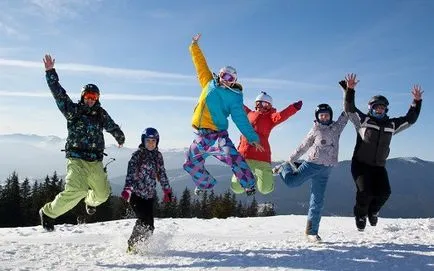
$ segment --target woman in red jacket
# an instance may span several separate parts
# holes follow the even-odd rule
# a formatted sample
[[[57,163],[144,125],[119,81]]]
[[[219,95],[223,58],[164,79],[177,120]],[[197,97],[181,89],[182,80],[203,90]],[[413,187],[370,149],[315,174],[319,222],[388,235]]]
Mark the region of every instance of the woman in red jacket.
[[[275,108],[272,107],[272,97],[265,92],[262,91],[255,99],[255,111],[250,110],[247,106],[243,106],[246,112],[249,120],[260,139],[260,144],[264,147],[265,151],[261,152],[250,146],[247,140],[244,136],[241,136],[238,150],[242,157],[245,158],[247,163],[255,176],[256,182],[256,186],[259,192],[263,194],[268,194],[274,190],[274,180],[271,165],[271,151],[269,141],[269,137],[272,129],[279,124],[285,121],[302,108],[302,100],[290,105],[279,113]],[[244,192],[244,189],[240,186],[238,181],[235,176],[232,176],[231,188],[234,193],[240,194]]]

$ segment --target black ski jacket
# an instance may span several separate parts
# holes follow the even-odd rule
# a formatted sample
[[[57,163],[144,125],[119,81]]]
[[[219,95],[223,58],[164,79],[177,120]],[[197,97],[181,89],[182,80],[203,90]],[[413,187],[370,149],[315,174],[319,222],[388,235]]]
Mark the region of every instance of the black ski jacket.
[[[348,114],[350,121],[354,124],[357,134],[357,139],[353,154],[353,159],[372,166],[384,166],[389,155],[392,136],[400,132],[409,127],[416,122],[420,113],[422,101],[418,101],[414,100],[405,116],[394,118],[390,118],[387,116],[381,119],[374,118],[369,114],[365,114],[356,108],[354,99],[355,99],[355,89],[344,89],[344,111]]]

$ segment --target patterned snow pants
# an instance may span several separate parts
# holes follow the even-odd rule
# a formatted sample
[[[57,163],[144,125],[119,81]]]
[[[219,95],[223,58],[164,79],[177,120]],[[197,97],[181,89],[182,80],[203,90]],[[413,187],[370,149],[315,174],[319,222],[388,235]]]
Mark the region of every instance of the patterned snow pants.
[[[231,167],[241,186],[245,189],[251,188],[255,186],[255,179],[248,165],[243,157],[239,153],[230,139],[227,131],[216,132],[205,129],[202,129],[198,131],[196,139],[194,140],[186,154],[186,160],[183,167],[192,177],[194,182],[197,187],[203,190],[212,189],[215,185],[217,181],[205,168],[205,159],[210,155],[225,163]]]

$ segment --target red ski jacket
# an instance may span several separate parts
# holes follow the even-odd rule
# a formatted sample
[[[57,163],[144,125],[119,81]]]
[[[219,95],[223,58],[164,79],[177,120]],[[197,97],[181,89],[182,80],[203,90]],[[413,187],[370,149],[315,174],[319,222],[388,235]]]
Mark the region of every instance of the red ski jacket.
[[[269,136],[273,128],[279,124],[285,121],[299,110],[292,104],[286,108],[278,113],[274,107],[269,111],[265,113],[261,113],[258,111],[254,111],[250,110],[247,106],[244,106],[244,110],[246,111],[248,118],[254,129],[259,136],[260,140],[260,144],[264,147],[265,151],[263,152],[258,151],[254,146],[249,144],[246,138],[243,136],[240,137],[240,142],[238,148],[238,150],[245,159],[249,159],[268,162],[271,163],[271,150],[269,142]]]

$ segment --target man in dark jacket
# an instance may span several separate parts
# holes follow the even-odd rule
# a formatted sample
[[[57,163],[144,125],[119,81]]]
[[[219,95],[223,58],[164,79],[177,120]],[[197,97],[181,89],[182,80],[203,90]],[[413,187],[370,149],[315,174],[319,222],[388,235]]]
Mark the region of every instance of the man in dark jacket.
[[[391,192],[387,171],[385,167],[386,161],[390,151],[390,145],[392,136],[402,131],[415,123],[418,118],[421,109],[422,97],[423,92],[418,84],[412,88],[413,101],[406,115],[398,118],[391,118],[387,115],[389,103],[385,96],[379,95],[372,97],[368,104],[370,111],[366,114],[357,109],[355,105],[355,87],[358,81],[355,74],[349,74],[339,83],[344,90],[344,109],[347,113],[351,122],[354,124],[357,134],[357,139],[353,154],[351,168],[352,175],[357,188],[356,201],[354,208],[354,213],[358,230],[363,231],[366,225],[366,218],[367,216],[371,226],[376,226],[378,219],[378,213],[389,197]]]
[[[66,142],[65,149],[67,161],[67,174],[65,178],[65,187],[63,191],[57,195],[53,201],[46,204],[40,209],[41,223],[44,228],[49,231],[54,230],[54,219],[70,210],[85,197],[86,209],[87,213],[91,215],[95,213],[97,206],[105,202],[109,197],[111,190],[106,173],[102,163],[105,145],[103,133],[103,129],[113,135],[121,148],[125,140],[124,134],[119,127],[102,107],[99,101],[100,92],[97,86],[93,84],[88,84],[83,87],[80,101],[76,104],[70,99],[65,90],[60,84],[58,76],[54,68],[55,60],[49,55],[45,55],[44,62],[46,73],[46,79],[49,87],[59,109],[65,117],[67,121],[68,136]]]

